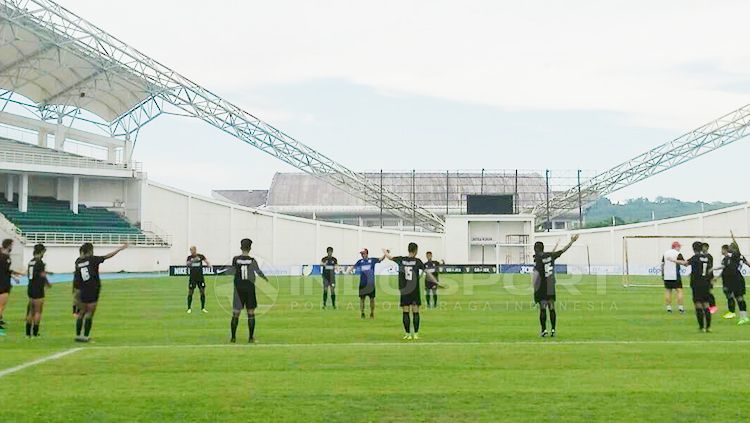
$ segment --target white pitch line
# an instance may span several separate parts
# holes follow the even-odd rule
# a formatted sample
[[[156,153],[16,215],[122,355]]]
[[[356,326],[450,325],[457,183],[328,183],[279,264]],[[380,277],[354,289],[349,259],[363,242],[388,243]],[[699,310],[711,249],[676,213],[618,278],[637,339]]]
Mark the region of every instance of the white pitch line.
[[[42,363],[58,359],[63,357],[77,352],[83,349],[81,348],[71,348],[73,349],[66,350],[50,355],[34,360],[21,364],[20,365],[2,370],[0,370],[0,378],[4,377],[11,374]]]
[[[507,346],[530,345],[548,346],[553,345],[672,345],[682,345],[739,344],[750,344],[750,340],[715,340],[711,341],[701,340],[663,340],[619,341],[615,340],[563,341],[550,340],[528,341],[452,342],[437,341],[433,342],[408,341],[400,342],[374,342],[328,343],[312,343],[302,344],[298,343],[240,344],[185,344],[163,345],[128,345],[92,346],[84,348],[93,350],[124,349],[154,349],[215,348],[298,348],[341,347],[370,347],[413,346]]]

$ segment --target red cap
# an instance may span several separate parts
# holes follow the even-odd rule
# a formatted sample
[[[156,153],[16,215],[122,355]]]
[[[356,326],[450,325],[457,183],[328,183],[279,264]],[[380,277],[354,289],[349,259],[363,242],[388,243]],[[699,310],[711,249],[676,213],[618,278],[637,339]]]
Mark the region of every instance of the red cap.
[[[678,241],[674,241],[672,244],[672,249],[676,249],[681,247],[681,245]]]
[[[363,248],[360,252],[360,254],[369,254],[369,252],[367,248]]]

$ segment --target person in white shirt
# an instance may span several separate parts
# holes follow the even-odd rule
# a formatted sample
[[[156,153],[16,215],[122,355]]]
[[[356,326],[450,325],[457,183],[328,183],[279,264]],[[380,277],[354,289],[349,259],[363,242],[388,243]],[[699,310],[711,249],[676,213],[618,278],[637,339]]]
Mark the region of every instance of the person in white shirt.
[[[680,267],[677,260],[683,260],[680,250],[681,246],[679,242],[676,241],[672,243],[671,248],[663,254],[661,266],[661,271],[665,289],[665,305],[667,313],[672,313],[672,300],[673,292],[676,292],[676,299],[680,313],[684,315],[683,294]]]

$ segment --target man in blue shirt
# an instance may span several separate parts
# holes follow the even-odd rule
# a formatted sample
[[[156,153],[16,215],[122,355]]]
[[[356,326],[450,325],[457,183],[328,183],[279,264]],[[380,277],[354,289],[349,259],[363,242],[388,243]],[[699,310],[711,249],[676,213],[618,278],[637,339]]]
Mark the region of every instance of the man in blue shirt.
[[[354,268],[355,273],[359,272],[360,276],[359,291],[361,318],[365,319],[365,297],[369,297],[370,301],[370,318],[374,319],[376,289],[375,282],[375,265],[380,262],[385,258],[370,258],[368,249],[364,248],[360,252],[362,258],[355,263]]]

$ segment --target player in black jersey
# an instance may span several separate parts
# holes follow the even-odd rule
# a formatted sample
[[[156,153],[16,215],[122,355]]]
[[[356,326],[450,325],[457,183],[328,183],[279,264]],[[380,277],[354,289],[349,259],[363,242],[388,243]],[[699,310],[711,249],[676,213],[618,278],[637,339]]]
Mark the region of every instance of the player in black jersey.
[[[11,279],[15,279],[17,284],[18,282],[17,278],[23,274],[22,272],[18,272],[11,269],[11,260],[10,255],[13,245],[13,239],[4,239],[0,247],[0,336],[5,336],[5,323],[3,319],[3,313],[8,301],[9,295],[12,288],[11,283]]]
[[[710,301],[710,274],[713,270],[709,265],[709,259],[703,252],[703,242],[696,241],[692,245],[694,254],[689,260],[678,260],[677,263],[684,266],[690,266],[691,271],[690,276],[690,285],[692,292],[696,315],[700,330],[704,332],[710,332],[711,320],[711,314],[708,309]]]
[[[76,321],[76,336],[75,340],[78,342],[89,342],[89,337],[100,293],[101,283],[99,272],[99,266],[106,260],[111,258],[128,247],[128,244],[124,244],[108,254],[103,256],[94,256],[94,245],[90,243],[84,243],[80,249],[82,256],[75,260],[75,273],[81,282],[80,296],[81,304],[81,310]],[[83,336],[80,335],[83,329]]]
[[[743,255],[739,253],[739,248],[735,241],[730,245],[722,245],[722,252],[723,258],[720,266],[714,270],[721,269],[723,291],[727,299],[728,307],[728,311],[722,317],[726,319],[731,319],[736,317],[735,311],[737,306],[739,306],[740,312],[740,318],[739,325],[743,325],[748,323],[746,302],[744,297],[746,292],[746,288],[742,268],[743,264],[748,265],[747,261]]]
[[[190,254],[185,261],[189,271],[189,277],[187,303],[187,312],[188,314],[192,313],[192,303],[194,290],[197,286],[200,292],[201,310],[203,313],[207,313],[205,306],[205,281],[203,269],[204,264],[210,268],[211,265],[205,256],[202,254],[197,253],[197,248],[194,246],[190,246]]]
[[[321,271],[323,282],[323,304],[322,309],[326,308],[328,296],[330,292],[332,306],[335,310],[336,308],[335,275],[338,262],[336,258],[332,256],[333,252],[333,248],[328,246],[326,250],[327,255],[321,259]]]
[[[46,271],[46,266],[43,260],[46,249],[43,244],[36,244],[33,248],[33,258],[28,264],[28,277],[29,281],[27,291],[29,300],[27,308],[26,325],[26,338],[39,337],[39,330],[43,309],[45,294],[45,289],[51,286],[47,278],[52,273]]]
[[[236,332],[240,314],[243,308],[246,310],[248,320],[249,336],[249,343],[255,342],[254,334],[256,325],[255,310],[257,307],[256,288],[255,283],[256,279],[256,275],[267,281],[269,281],[260,269],[257,261],[249,255],[252,245],[252,241],[246,238],[241,240],[240,246],[242,254],[234,257],[232,261],[232,268],[234,275],[234,288],[233,311],[231,322],[231,337],[230,342],[236,343]]]
[[[708,311],[713,315],[718,309],[716,305],[716,301],[715,297],[713,293],[713,282],[714,276],[713,272],[709,272],[710,291],[709,294],[709,306]],[[702,243],[702,251],[706,256],[708,258],[709,268],[714,269],[714,261],[713,256],[709,252],[710,247],[708,243]]]
[[[73,317],[77,319],[79,316],[81,308],[80,294],[81,292],[81,284],[80,273],[76,272],[74,266],[72,289],[72,303]],[[83,245],[79,249],[79,258],[83,258],[85,256],[83,252]]]
[[[424,262],[425,272],[432,274],[435,280],[434,282],[430,281],[429,278],[425,278],[425,282],[426,302],[427,308],[436,308],[438,299],[437,291],[440,286],[439,283],[439,262],[433,259],[433,254],[429,250],[426,254],[427,261]],[[432,304],[430,303],[432,298]]]
[[[420,271],[425,271],[425,266],[421,259],[417,258],[418,248],[416,243],[412,242],[408,244],[408,256],[391,256],[389,250],[384,250],[384,256],[390,260],[395,262],[399,267],[399,277],[400,307],[402,307],[402,319],[405,332],[403,339],[408,340],[415,339],[419,339],[420,318],[419,309],[421,305],[421,296],[419,287],[420,275]],[[437,283],[433,275],[425,272],[426,278],[433,283]],[[413,322],[413,334],[410,330]]]
[[[549,310],[551,329],[550,336],[556,337],[556,312],[555,308],[556,294],[555,260],[568,250],[578,238],[578,234],[574,234],[571,238],[567,245],[560,250],[549,252],[544,252],[544,245],[541,241],[534,244],[534,259],[535,263],[532,277],[534,292],[534,300],[540,307],[539,319],[541,327],[540,337],[546,337],[548,334],[546,327],[547,315],[547,310]]]

